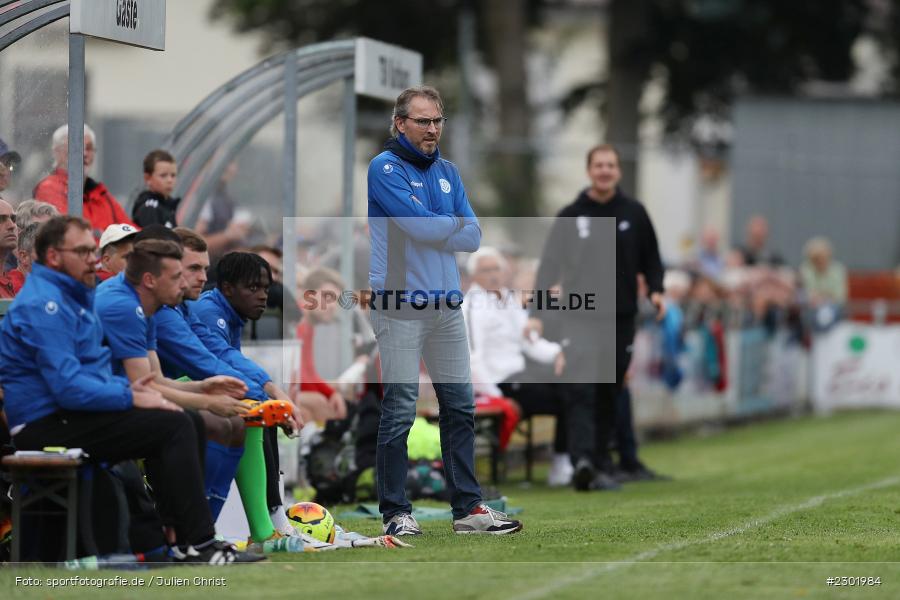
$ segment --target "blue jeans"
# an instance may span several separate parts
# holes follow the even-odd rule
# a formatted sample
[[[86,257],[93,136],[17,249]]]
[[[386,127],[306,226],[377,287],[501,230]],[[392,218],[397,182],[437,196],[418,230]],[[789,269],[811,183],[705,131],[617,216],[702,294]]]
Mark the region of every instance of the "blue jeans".
[[[454,519],[465,517],[483,498],[474,471],[474,399],[470,373],[469,352],[466,328],[462,311],[445,309],[428,314],[426,319],[398,319],[376,310],[370,312],[380,354],[384,395],[376,450],[376,480],[380,503],[379,507],[385,521],[400,513],[410,513],[413,507],[406,496],[405,489],[408,467],[407,438],[415,418],[419,386],[419,366],[422,359],[432,379],[439,403],[439,422],[444,473],[450,494]]]

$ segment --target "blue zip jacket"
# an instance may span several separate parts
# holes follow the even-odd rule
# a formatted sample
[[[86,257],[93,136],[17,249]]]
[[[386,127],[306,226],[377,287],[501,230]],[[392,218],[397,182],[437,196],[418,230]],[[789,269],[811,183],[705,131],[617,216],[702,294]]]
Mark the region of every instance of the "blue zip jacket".
[[[440,157],[439,149],[429,156],[422,153],[401,135],[386,142],[385,149],[370,162],[368,173],[368,211],[371,243],[370,284],[374,291],[390,293],[423,291],[430,297],[447,297],[452,291],[461,298],[459,274],[454,252],[474,252],[480,245],[481,231],[476,217],[471,207],[456,166]]]
[[[96,312],[101,322],[105,336],[105,340],[111,351],[113,374],[126,375],[123,362],[126,359],[147,357],[149,351],[157,351],[157,330],[154,316],[145,316],[137,291],[124,277],[124,271],[98,285],[95,302]]]
[[[157,327],[157,350],[163,372],[166,376],[175,379],[186,376],[194,380],[199,380],[218,375],[228,375],[242,380],[248,387],[247,397],[263,401],[269,399],[258,382],[246,375],[228,362],[224,356],[216,354],[204,344],[192,328],[197,327],[206,330],[209,337],[217,341],[219,346],[223,346],[243,357],[243,355],[228,346],[221,338],[210,333],[204,324],[200,322],[186,302],[174,307],[165,306],[154,315]]]
[[[93,290],[64,274],[35,263],[29,276],[0,325],[0,359],[5,397],[5,407],[10,429],[31,422],[61,410],[92,411],[122,411],[132,407],[132,393],[127,379],[112,375],[110,351],[102,345],[103,331],[93,307]]]
[[[189,303],[191,311],[198,319],[191,325],[193,330],[205,345],[217,356],[222,357],[237,370],[243,373],[261,387],[272,380],[265,370],[240,352],[242,332],[245,322],[236,312],[217,288],[203,293],[196,302]]]

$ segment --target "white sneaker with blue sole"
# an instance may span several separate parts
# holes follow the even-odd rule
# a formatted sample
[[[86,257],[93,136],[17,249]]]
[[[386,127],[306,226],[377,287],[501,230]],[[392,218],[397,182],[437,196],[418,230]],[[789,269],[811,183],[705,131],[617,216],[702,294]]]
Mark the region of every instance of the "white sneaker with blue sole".
[[[410,513],[400,513],[391,518],[390,520],[383,524],[383,531],[384,535],[398,536],[413,535],[423,535],[415,518]]]

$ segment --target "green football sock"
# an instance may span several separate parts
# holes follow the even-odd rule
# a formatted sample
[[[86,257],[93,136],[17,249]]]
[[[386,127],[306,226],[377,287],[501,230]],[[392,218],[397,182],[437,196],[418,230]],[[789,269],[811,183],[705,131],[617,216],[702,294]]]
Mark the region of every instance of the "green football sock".
[[[268,509],[266,497],[266,469],[263,451],[263,429],[258,427],[247,427],[246,432],[244,453],[239,463],[235,478],[248,522],[252,540],[260,543],[272,536],[274,531]]]

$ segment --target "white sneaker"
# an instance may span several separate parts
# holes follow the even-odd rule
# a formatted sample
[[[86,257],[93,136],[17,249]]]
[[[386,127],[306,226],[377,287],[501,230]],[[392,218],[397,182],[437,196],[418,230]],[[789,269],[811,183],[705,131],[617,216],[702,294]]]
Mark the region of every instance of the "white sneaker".
[[[401,513],[391,518],[389,521],[383,524],[383,534],[393,536],[416,535],[423,535],[415,518],[410,513]]]
[[[484,504],[479,504],[465,518],[453,520],[453,529],[456,534],[486,534],[499,535],[515,533],[523,529],[520,521],[511,519],[504,513],[493,509]]]
[[[570,485],[573,477],[574,469],[568,454],[554,454],[552,461],[550,470],[548,474],[547,483],[549,487],[564,487]]]
[[[297,534],[297,532],[287,517],[284,509],[281,505],[270,512],[270,518],[274,528],[277,532],[284,536],[293,536]]]

